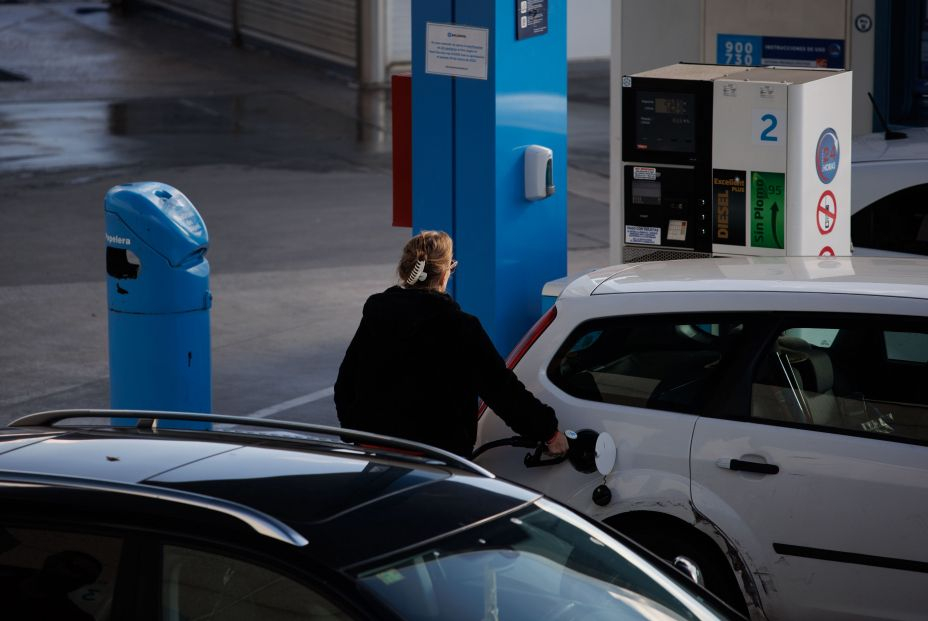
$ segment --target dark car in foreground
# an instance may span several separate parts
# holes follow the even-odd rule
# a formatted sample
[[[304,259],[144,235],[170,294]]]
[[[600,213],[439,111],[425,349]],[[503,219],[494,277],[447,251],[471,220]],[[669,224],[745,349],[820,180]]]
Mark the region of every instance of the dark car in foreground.
[[[67,411],[30,415],[0,430],[0,589],[4,619],[182,620],[399,619],[423,620],[730,619],[738,616],[656,557],[536,493],[500,480],[469,461],[424,445],[336,428],[232,417],[131,412]],[[157,419],[212,420],[212,430],[159,429]],[[138,417],[132,427],[111,426],[109,417]]]

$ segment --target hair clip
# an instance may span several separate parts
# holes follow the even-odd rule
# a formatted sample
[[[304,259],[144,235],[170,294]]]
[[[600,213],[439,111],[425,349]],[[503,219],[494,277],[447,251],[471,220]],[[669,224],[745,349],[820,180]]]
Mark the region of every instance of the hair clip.
[[[411,271],[406,281],[406,285],[412,285],[417,281],[422,282],[426,280],[428,274],[423,270],[426,264],[426,260],[417,260],[415,267]]]

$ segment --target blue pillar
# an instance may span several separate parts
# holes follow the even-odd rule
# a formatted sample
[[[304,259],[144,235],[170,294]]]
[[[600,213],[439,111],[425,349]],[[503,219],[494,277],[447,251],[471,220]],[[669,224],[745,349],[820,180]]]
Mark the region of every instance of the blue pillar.
[[[452,292],[464,310],[478,316],[501,354],[506,354],[539,316],[541,293],[544,282],[566,275],[566,189],[567,123],[566,0],[527,3],[546,8],[547,31],[528,38],[517,39],[518,0],[412,0],[413,230],[440,229],[451,233],[461,265],[452,281]],[[430,49],[426,31],[429,23],[486,29],[488,35],[486,79],[428,73],[425,66]],[[541,200],[529,201],[524,196],[524,151],[531,144],[552,149],[555,194]]]

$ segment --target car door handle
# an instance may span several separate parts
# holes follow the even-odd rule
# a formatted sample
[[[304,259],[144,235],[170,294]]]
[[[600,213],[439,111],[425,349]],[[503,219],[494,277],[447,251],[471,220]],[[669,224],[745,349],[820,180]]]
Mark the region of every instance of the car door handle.
[[[761,463],[729,458],[723,458],[716,462],[717,466],[727,469],[769,475],[778,474],[779,468],[776,464]]]

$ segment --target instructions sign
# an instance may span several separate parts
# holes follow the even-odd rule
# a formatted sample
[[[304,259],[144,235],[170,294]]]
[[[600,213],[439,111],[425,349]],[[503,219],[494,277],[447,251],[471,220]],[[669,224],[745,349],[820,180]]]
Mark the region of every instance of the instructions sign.
[[[516,39],[520,40],[547,33],[548,24],[548,0],[516,0],[516,18],[517,28]]]
[[[625,230],[625,242],[632,244],[661,245],[661,229],[658,227],[646,227],[626,225]]]
[[[752,35],[728,34],[717,34],[717,56],[716,63],[726,65],[815,67],[824,68],[845,68],[845,41],[838,39],[829,39],[786,37],[772,37]]]
[[[426,32],[426,73],[485,80],[488,72],[488,29],[435,23],[427,23]]]
[[[740,246],[745,246],[745,213],[746,201],[745,197],[746,177],[745,171],[713,169],[713,243]]]
[[[752,247],[784,249],[785,187],[785,174],[770,172],[751,172],[751,222],[750,235]]]

